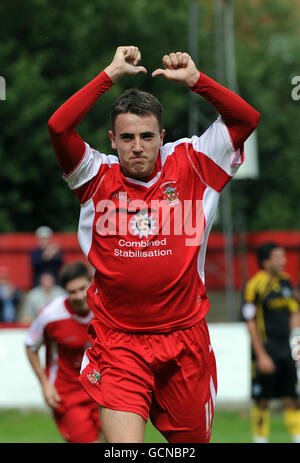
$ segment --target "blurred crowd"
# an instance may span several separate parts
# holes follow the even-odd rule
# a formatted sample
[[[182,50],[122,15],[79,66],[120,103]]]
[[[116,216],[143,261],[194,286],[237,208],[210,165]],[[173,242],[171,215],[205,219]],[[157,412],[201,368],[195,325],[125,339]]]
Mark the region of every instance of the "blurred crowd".
[[[32,280],[32,286],[29,291],[23,292],[15,286],[11,279],[9,266],[3,265],[0,266],[0,323],[13,323],[18,322],[30,325],[39,310],[50,302],[56,297],[66,293],[59,283],[59,273],[64,263],[64,258],[62,252],[57,245],[53,241],[53,230],[47,226],[40,226],[35,233],[37,241],[37,245],[30,253],[30,261]]]

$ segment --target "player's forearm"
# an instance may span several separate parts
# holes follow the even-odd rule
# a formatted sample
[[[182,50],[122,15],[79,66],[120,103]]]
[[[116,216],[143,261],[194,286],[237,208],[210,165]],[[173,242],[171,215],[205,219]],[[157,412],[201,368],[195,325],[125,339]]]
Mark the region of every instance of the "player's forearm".
[[[290,319],[290,329],[291,331],[295,330],[299,330],[300,328],[300,312],[295,312],[291,314]]]
[[[45,372],[40,363],[38,352],[35,352],[31,350],[30,346],[26,346],[26,353],[32,368],[41,386],[43,386],[48,380],[47,376],[46,376]]]
[[[221,116],[229,129],[235,148],[239,148],[257,126],[260,119],[260,113],[257,111],[238,95],[230,90],[224,87],[201,72],[199,80],[192,89],[194,92],[200,95],[213,105],[214,107]]]
[[[72,96],[53,114],[48,123],[49,132],[58,160],[65,174],[71,172],[79,163],[85,151],[85,144],[75,129],[91,109],[98,99],[114,84],[106,73],[103,70],[99,75]]]
[[[257,358],[258,357],[266,354],[266,349],[265,351],[264,345],[258,330],[255,320],[250,320],[248,321],[247,322],[247,326],[249,333],[251,341],[252,348]]]
[[[72,96],[53,114],[48,123],[49,129],[53,134],[60,134],[76,127],[89,111],[95,103],[113,84],[113,83],[106,73],[103,70],[101,73]]]

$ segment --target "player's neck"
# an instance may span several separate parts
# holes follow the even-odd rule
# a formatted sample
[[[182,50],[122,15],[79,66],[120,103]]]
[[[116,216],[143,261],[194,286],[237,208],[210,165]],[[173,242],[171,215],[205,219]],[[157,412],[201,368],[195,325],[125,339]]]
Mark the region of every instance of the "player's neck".
[[[274,279],[279,277],[280,273],[281,272],[275,272],[269,269],[263,269],[263,271],[271,278],[269,279]]]
[[[67,301],[67,306],[72,313],[77,315],[81,317],[86,317],[90,312],[90,308],[86,305],[85,304],[81,306],[82,305],[78,305],[78,306],[73,303],[72,303],[69,298]]]
[[[87,306],[78,307],[74,307],[74,305],[72,305],[72,309],[75,314],[81,317],[84,317],[88,315],[90,311],[89,307]]]

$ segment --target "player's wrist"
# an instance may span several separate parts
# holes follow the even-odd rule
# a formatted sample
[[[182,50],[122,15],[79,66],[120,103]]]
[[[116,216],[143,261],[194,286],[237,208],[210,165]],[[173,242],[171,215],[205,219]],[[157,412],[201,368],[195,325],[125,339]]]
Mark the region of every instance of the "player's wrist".
[[[111,64],[104,69],[104,70],[108,76],[112,81],[112,82],[116,82],[118,80],[122,77],[124,73],[122,71],[120,67],[112,64]]]
[[[256,354],[257,360],[260,362],[264,362],[264,361],[269,359],[269,355],[264,349],[260,349]]]
[[[201,74],[200,75],[200,71],[196,70],[194,71],[196,72],[191,73],[186,80],[186,85],[191,88],[193,88],[195,86],[199,79]]]
[[[40,383],[42,388],[44,389],[48,387],[49,385],[49,381],[47,377],[46,376],[42,376],[40,379]]]

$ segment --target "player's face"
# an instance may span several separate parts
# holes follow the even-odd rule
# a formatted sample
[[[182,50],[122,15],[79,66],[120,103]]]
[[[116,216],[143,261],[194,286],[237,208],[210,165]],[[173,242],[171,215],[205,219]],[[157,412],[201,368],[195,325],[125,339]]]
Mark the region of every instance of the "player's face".
[[[124,175],[133,178],[142,180],[147,178],[152,174],[159,151],[160,147],[162,146],[165,130],[160,131],[158,121],[154,115],[139,116],[131,113],[120,114],[116,117],[114,131],[109,131],[109,135],[112,144],[112,148],[117,150],[119,156],[121,169]]]
[[[82,314],[87,314],[90,310],[87,304],[86,299],[86,293],[89,286],[91,282],[85,277],[79,277],[70,281],[66,284],[65,289],[68,294],[70,303],[75,312]]]
[[[276,275],[283,271],[286,263],[286,257],[284,249],[280,248],[275,248],[271,253],[269,258],[266,262],[266,266],[269,271],[274,275]]]

